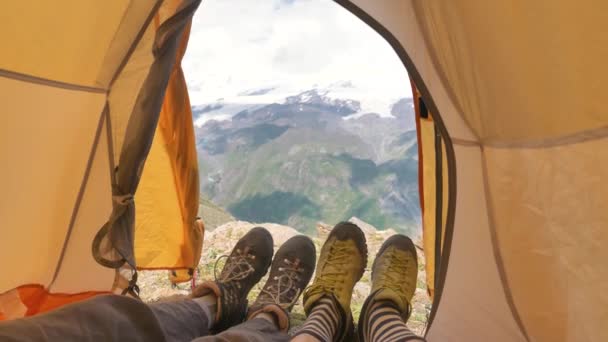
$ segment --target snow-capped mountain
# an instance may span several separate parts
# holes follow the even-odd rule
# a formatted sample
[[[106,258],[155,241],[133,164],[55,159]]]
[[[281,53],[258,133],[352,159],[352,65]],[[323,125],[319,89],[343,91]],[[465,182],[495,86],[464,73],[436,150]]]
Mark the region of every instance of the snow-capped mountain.
[[[411,98],[403,98],[381,113],[367,112],[355,89],[342,85],[332,89],[316,88],[294,93],[267,104],[261,103],[260,98],[267,100],[279,89],[262,88],[241,93],[233,98],[195,107],[197,148],[201,162],[201,191],[212,201],[225,207],[237,218],[257,222],[269,221],[287,223],[303,232],[313,228],[316,221],[336,222],[354,216],[361,217],[381,227],[393,227],[402,232],[413,231],[419,223],[416,132]]]
[[[374,113],[382,117],[392,117],[391,109],[396,102],[402,98],[394,94],[385,94],[373,87],[357,85],[350,81],[343,81],[324,85],[313,84],[307,88],[296,88],[292,86],[264,86],[257,88],[240,91],[226,91],[221,98],[213,98],[209,95],[203,95],[204,91],[197,87],[190,88],[191,101],[195,114],[195,125],[201,126],[210,120],[222,121],[230,119],[234,115],[243,110],[250,110],[273,103],[282,104],[292,104],[297,103],[323,107],[337,111],[347,119],[354,118],[370,113]]]
[[[338,99],[328,96],[329,91],[320,91],[315,89],[311,89],[294,96],[287,97],[284,102],[284,104],[305,104],[321,108],[324,108],[345,116],[357,113],[361,111],[361,106],[359,101],[351,99]]]

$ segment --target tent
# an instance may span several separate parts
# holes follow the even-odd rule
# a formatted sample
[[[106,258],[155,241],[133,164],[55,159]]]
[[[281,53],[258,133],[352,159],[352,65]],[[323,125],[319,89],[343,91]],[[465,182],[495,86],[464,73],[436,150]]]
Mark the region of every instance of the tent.
[[[5,2],[0,16],[1,38],[7,45],[0,57],[0,90],[4,107],[0,132],[0,155],[5,165],[0,172],[7,195],[0,204],[2,235],[0,242],[0,260],[4,272],[0,280],[0,316],[11,318],[43,312],[63,304],[101,293],[136,291],[133,269],[173,269],[182,271],[195,268],[200,258],[203,229],[196,219],[198,207],[198,170],[191,111],[180,62],[186,48],[191,18],[200,0],[128,1]]]
[[[604,176],[608,174],[608,68],[608,3],[604,1],[540,1],[338,0],[339,4],[370,25],[391,44],[408,70],[414,89],[420,156],[420,186],[429,292],[434,300],[426,334],[428,341],[608,341],[608,266],[608,186]],[[0,240],[0,318],[8,319],[42,312],[64,304],[105,292],[136,292],[136,269],[170,268],[183,272],[196,266],[204,227],[195,218],[198,187],[191,114],[180,62],[186,47],[189,23],[198,0],[131,1],[58,1],[51,3],[8,2],[0,15],[0,36],[6,47],[0,55],[0,88],[3,110],[0,132],[0,155],[5,165],[0,171],[5,194],[0,206],[2,233]]]

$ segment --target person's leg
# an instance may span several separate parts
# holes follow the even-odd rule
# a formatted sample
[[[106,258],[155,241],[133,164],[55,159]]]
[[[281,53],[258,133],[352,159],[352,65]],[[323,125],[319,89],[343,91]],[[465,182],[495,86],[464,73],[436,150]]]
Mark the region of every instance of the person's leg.
[[[208,295],[198,298],[190,298],[149,304],[150,308],[157,319],[168,341],[189,341],[195,338],[208,335],[215,322],[217,298],[213,295]]]
[[[277,252],[273,261],[268,279],[257,298],[249,309],[246,322],[233,327],[216,335],[204,337],[194,340],[198,342],[223,341],[240,342],[238,341],[281,342],[290,340],[287,334],[289,327],[289,313],[312,276],[314,270],[316,254],[314,243],[306,236],[295,236],[285,242]]]
[[[246,315],[246,296],[253,285],[258,282],[267,271],[272,259],[273,246],[272,237],[264,228],[254,228],[239,241],[230,255],[220,276],[215,282],[207,282],[193,291],[193,298],[179,301],[148,304],[128,297],[112,295],[100,296],[90,300],[66,306],[45,314],[24,319],[19,319],[0,323],[0,341],[182,341],[188,341],[218,329],[240,323]]]
[[[285,342],[289,341],[289,335],[285,332],[280,330],[276,323],[273,320],[273,318],[268,319],[256,317],[222,332],[216,335],[201,337],[194,340],[191,342]]]
[[[397,342],[406,341],[425,341],[424,338],[418,336],[406,327],[406,322],[411,314],[411,302],[416,289],[418,267],[416,250],[414,244],[408,237],[401,235],[394,235],[385,242],[379,251],[372,267],[372,287],[370,296],[366,299],[361,312],[358,329],[359,335],[359,341],[380,342],[385,341]]]
[[[244,321],[247,313],[247,296],[254,285],[258,283],[267,272],[272,261],[273,247],[272,235],[265,228],[257,227],[251,230],[236,243],[221,272],[215,281],[206,281],[196,287],[193,291],[193,297],[215,296],[218,300],[215,307],[216,311],[214,323],[211,328],[211,333],[219,333]]]
[[[364,235],[360,228],[351,223],[343,222],[335,226],[322,248],[313,283],[304,293],[304,309],[308,316],[302,327],[296,333],[292,341],[302,342],[307,341],[351,341],[354,337],[354,328],[350,307],[350,303],[354,286],[363,274],[367,261],[367,248]]]
[[[424,338],[418,336],[408,328],[402,316],[402,313],[393,301],[376,301],[370,306],[367,322],[361,329],[367,329],[366,336],[368,336],[364,341],[378,342],[385,341],[425,341]]]
[[[207,335],[211,332],[218,332],[239,323],[244,319],[246,312],[246,298],[250,290],[266,273],[272,260],[273,246],[272,237],[268,231],[260,227],[251,230],[240,239],[228,256],[225,265],[216,280],[204,282],[194,289],[191,300],[186,301],[151,304],[151,308],[158,319],[169,341],[189,341],[196,338]],[[198,325],[194,326],[193,321],[199,321]],[[201,316],[206,318],[202,321],[198,318]]]
[[[0,341],[83,341],[166,341],[164,333],[158,320],[149,306],[139,301],[128,297],[115,295],[103,295],[84,301],[64,306],[48,313],[26,318],[0,322]]]
[[[338,310],[339,306],[331,297],[322,297],[314,305],[304,324],[295,336],[294,335],[293,341],[303,342],[308,341],[314,342],[319,341],[330,341],[334,340],[334,336],[338,336],[338,330],[340,327],[340,318],[345,315]]]

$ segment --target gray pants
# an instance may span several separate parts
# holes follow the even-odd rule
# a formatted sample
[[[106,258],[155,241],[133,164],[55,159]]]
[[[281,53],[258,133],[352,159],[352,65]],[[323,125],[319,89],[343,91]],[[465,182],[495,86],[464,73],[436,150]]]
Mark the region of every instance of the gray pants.
[[[179,301],[147,304],[128,297],[113,295],[104,295],[78,303],[65,306],[49,313],[22,319],[0,322],[0,341],[147,341],[186,341],[207,342],[211,341],[258,342],[279,342],[288,341],[289,337],[286,333],[280,332],[274,324],[264,319],[253,319],[233,327],[217,335],[209,336],[208,326],[209,318],[198,304],[188,299]]]

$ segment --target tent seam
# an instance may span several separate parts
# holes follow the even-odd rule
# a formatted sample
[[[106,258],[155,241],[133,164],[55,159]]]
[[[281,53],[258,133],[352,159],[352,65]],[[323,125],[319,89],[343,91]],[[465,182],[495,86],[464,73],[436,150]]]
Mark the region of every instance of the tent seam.
[[[109,109],[106,113],[106,132],[107,138],[108,158],[109,166],[110,184],[111,186],[116,183],[116,168],[115,164],[114,143],[111,115]],[[116,289],[120,289],[120,292],[125,289],[120,287],[120,279],[121,275],[118,267],[114,271],[114,279],[112,287],[112,292],[116,292]],[[106,100],[107,105],[109,106],[108,100]]]
[[[465,146],[469,146],[480,147],[481,145],[482,144],[476,141],[468,140],[457,138],[452,138],[452,141],[454,145]]]
[[[474,146],[479,147],[483,146],[498,149],[540,149],[553,148],[572,145],[592,141],[600,140],[608,138],[608,126],[604,126],[602,127],[583,131],[573,134],[556,138],[549,139],[545,141],[532,141],[509,143],[511,142],[489,142],[485,141],[481,142],[458,138],[452,138],[452,140],[455,145],[466,146]]]
[[[125,22],[125,20],[129,13],[134,2],[130,1],[128,6],[123,13],[120,22],[117,26],[117,28],[112,38],[109,42],[105,50],[105,53],[102,65],[103,66],[105,65],[105,61],[107,60],[109,51],[114,45],[117,39],[117,37],[118,33]],[[103,75],[103,67],[98,71],[98,74],[96,78],[96,84],[100,85],[101,86],[102,85],[100,81],[100,76]],[[122,59],[121,62],[122,64]]]
[[[107,102],[102,109],[89,155],[81,183],[74,205],[66,234],[59,258],[52,278],[47,288],[50,288],[55,282],[59,274],[65,255],[70,238],[77,218],[84,194],[86,186],[87,185],[101,135],[102,130],[105,120],[106,114],[108,110]]]
[[[488,147],[506,149],[538,149],[551,148],[570,145],[592,141],[605,139],[608,138],[608,126],[603,126],[601,127],[582,131],[572,134],[555,138],[548,139],[545,141],[530,141],[518,143],[484,142],[484,146]]]
[[[105,115],[107,121],[106,125],[106,129],[108,152],[110,175],[111,185],[116,184],[115,165],[115,160],[113,136],[112,125],[111,117],[109,109],[109,103],[106,101],[108,108]]]
[[[509,282],[507,277],[501,252],[498,243],[498,238],[496,228],[494,212],[494,207],[491,199],[490,188],[488,177],[487,158],[486,160],[484,145],[480,146],[482,169],[482,174],[484,185],[484,192],[487,209],[488,221],[494,257],[506,300],[514,320],[527,342],[531,341],[515,304]]]
[[[45,78],[22,73],[15,72],[3,69],[0,69],[0,77],[17,80],[24,82],[38,84],[56,88],[93,93],[103,94],[107,94],[108,90],[103,88],[88,86],[66,82],[58,81]]]

